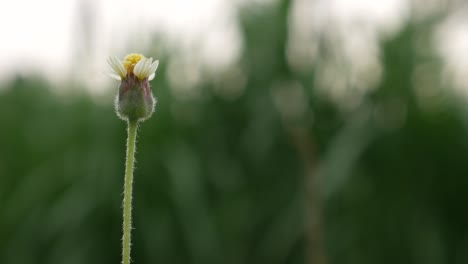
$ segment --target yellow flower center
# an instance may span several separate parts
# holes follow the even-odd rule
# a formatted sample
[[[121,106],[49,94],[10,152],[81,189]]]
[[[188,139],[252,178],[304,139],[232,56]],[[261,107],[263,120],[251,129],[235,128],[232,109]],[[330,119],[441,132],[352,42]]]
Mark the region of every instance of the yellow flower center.
[[[123,62],[122,63],[125,68],[129,74],[133,74],[133,71],[135,66],[141,59],[145,58],[142,54],[132,53],[133,54],[129,54],[125,57]]]

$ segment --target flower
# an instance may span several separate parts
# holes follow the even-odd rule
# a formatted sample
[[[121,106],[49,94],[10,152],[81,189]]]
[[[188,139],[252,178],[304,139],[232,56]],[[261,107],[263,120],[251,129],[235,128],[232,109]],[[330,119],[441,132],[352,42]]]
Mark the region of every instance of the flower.
[[[117,80],[121,81],[118,95],[115,102],[116,111],[118,116],[126,121],[133,122],[143,121],[150,117],[154,111],[156,101],[152,95],[151,88],[149,81],[154,79],[157,68],[159,64],[159,60],[153,62],[153,58],[146,58],[140,54],[133,53],[126,56],[122,62],[114,56],[109,57],[108,62],[112,70],[111,77]]]
[[[109,75],[113,78],[120,81],[126,79],[128,75],[132,75],[136,76],[141,80],[148,78],[149,81],[153,80],[155,76],[155,72],[158,67],[159,63],[158,59],[153,62],[153,58],[146,58],[141,54],[133,53],[126,56],[122,62],[114,56],[110,56],[107,61],[111,67],[112,71]]]

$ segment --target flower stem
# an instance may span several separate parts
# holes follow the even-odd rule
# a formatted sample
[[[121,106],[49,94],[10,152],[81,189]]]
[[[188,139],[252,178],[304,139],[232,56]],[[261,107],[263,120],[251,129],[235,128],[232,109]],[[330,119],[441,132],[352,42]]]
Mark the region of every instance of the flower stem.
[[[137,121],[128,121],[128,135],[127,142],[126,163],[125,178],[124,189],[123,212],[123,227],[122,250],[122,264],[130,264],[131,239],[132,205],[133,180],[134,160],[136,139],[137,129]]]

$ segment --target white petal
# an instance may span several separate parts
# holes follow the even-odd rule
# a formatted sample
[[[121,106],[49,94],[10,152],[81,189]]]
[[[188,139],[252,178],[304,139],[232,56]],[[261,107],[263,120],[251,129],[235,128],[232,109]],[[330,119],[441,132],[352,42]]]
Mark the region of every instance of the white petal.
[[[112,74],[116,74],[117,75],[118,74],[113,67],[112,69],[111,67],[111,72]]]
[[[137,77],[142,78],[140,77],[145,64],[145,59],[141,59],[135,66],[133,72],[134,70],[134,73]]]
[[[145,66],[142,72],[142,78],[144,78],[148,77],[149,73],[148,75],[148,71],[153,59],[151,58],[149,59],[147,59],[145,65]]]
[[[113,72],[118,73],[118,66],[117,68],[115,64],[114,64],[112,59],[111,58],[110,56],[107,60],[107,61]]]
[[[117,64],[120,70],[120,71],[122,78],[125,78],[127,74],[127,70],[126,69],[123,65],[121,61],[117,59]]]
[[[122,80],[121,74],[120,72],[120,68],[114,63],[114,59],[111,57],[110,56],[107,60],[108,64],[110,65],[111,69],[112,72],[107,74],[112,78],[118,80]]]
[[[116,72],[119,73],[122,78],[125,78],[127,74],[127,72],[122,63],[119,59],[114,56],[111,56],[112,63],[113,63],[115,68],[117,68]]]
[[[117,66],[114,62],[114,58],[112,56],[110,57],[109,57],[107,61],[108,61],[109,64],[112,68],[113,69],[117,71],[118,71],[118,67]]]
[[[150,66],[150,70],[149,72],[150,74],[154,74],[157,69],[159,64],[159,60],[157,60]]]
[[[116,80],[121,81],[122,79],[120,76],[113,73],[109,73],[108,75],[112,78]]]
[[[153,80],[155,76],[155,73],[152,73],[148,78],[149,81]]]

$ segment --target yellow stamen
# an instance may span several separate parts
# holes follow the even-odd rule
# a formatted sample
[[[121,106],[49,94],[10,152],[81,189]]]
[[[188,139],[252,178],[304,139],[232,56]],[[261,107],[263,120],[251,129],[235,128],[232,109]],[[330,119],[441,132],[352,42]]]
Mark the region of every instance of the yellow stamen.
[[[133,71],[135,66],[141,59],[145,58],[142,54],[132,53],[133,54],[129,54],[125,57],[123,62],[122,63],[125,68],[129,74],[133,74]]]

